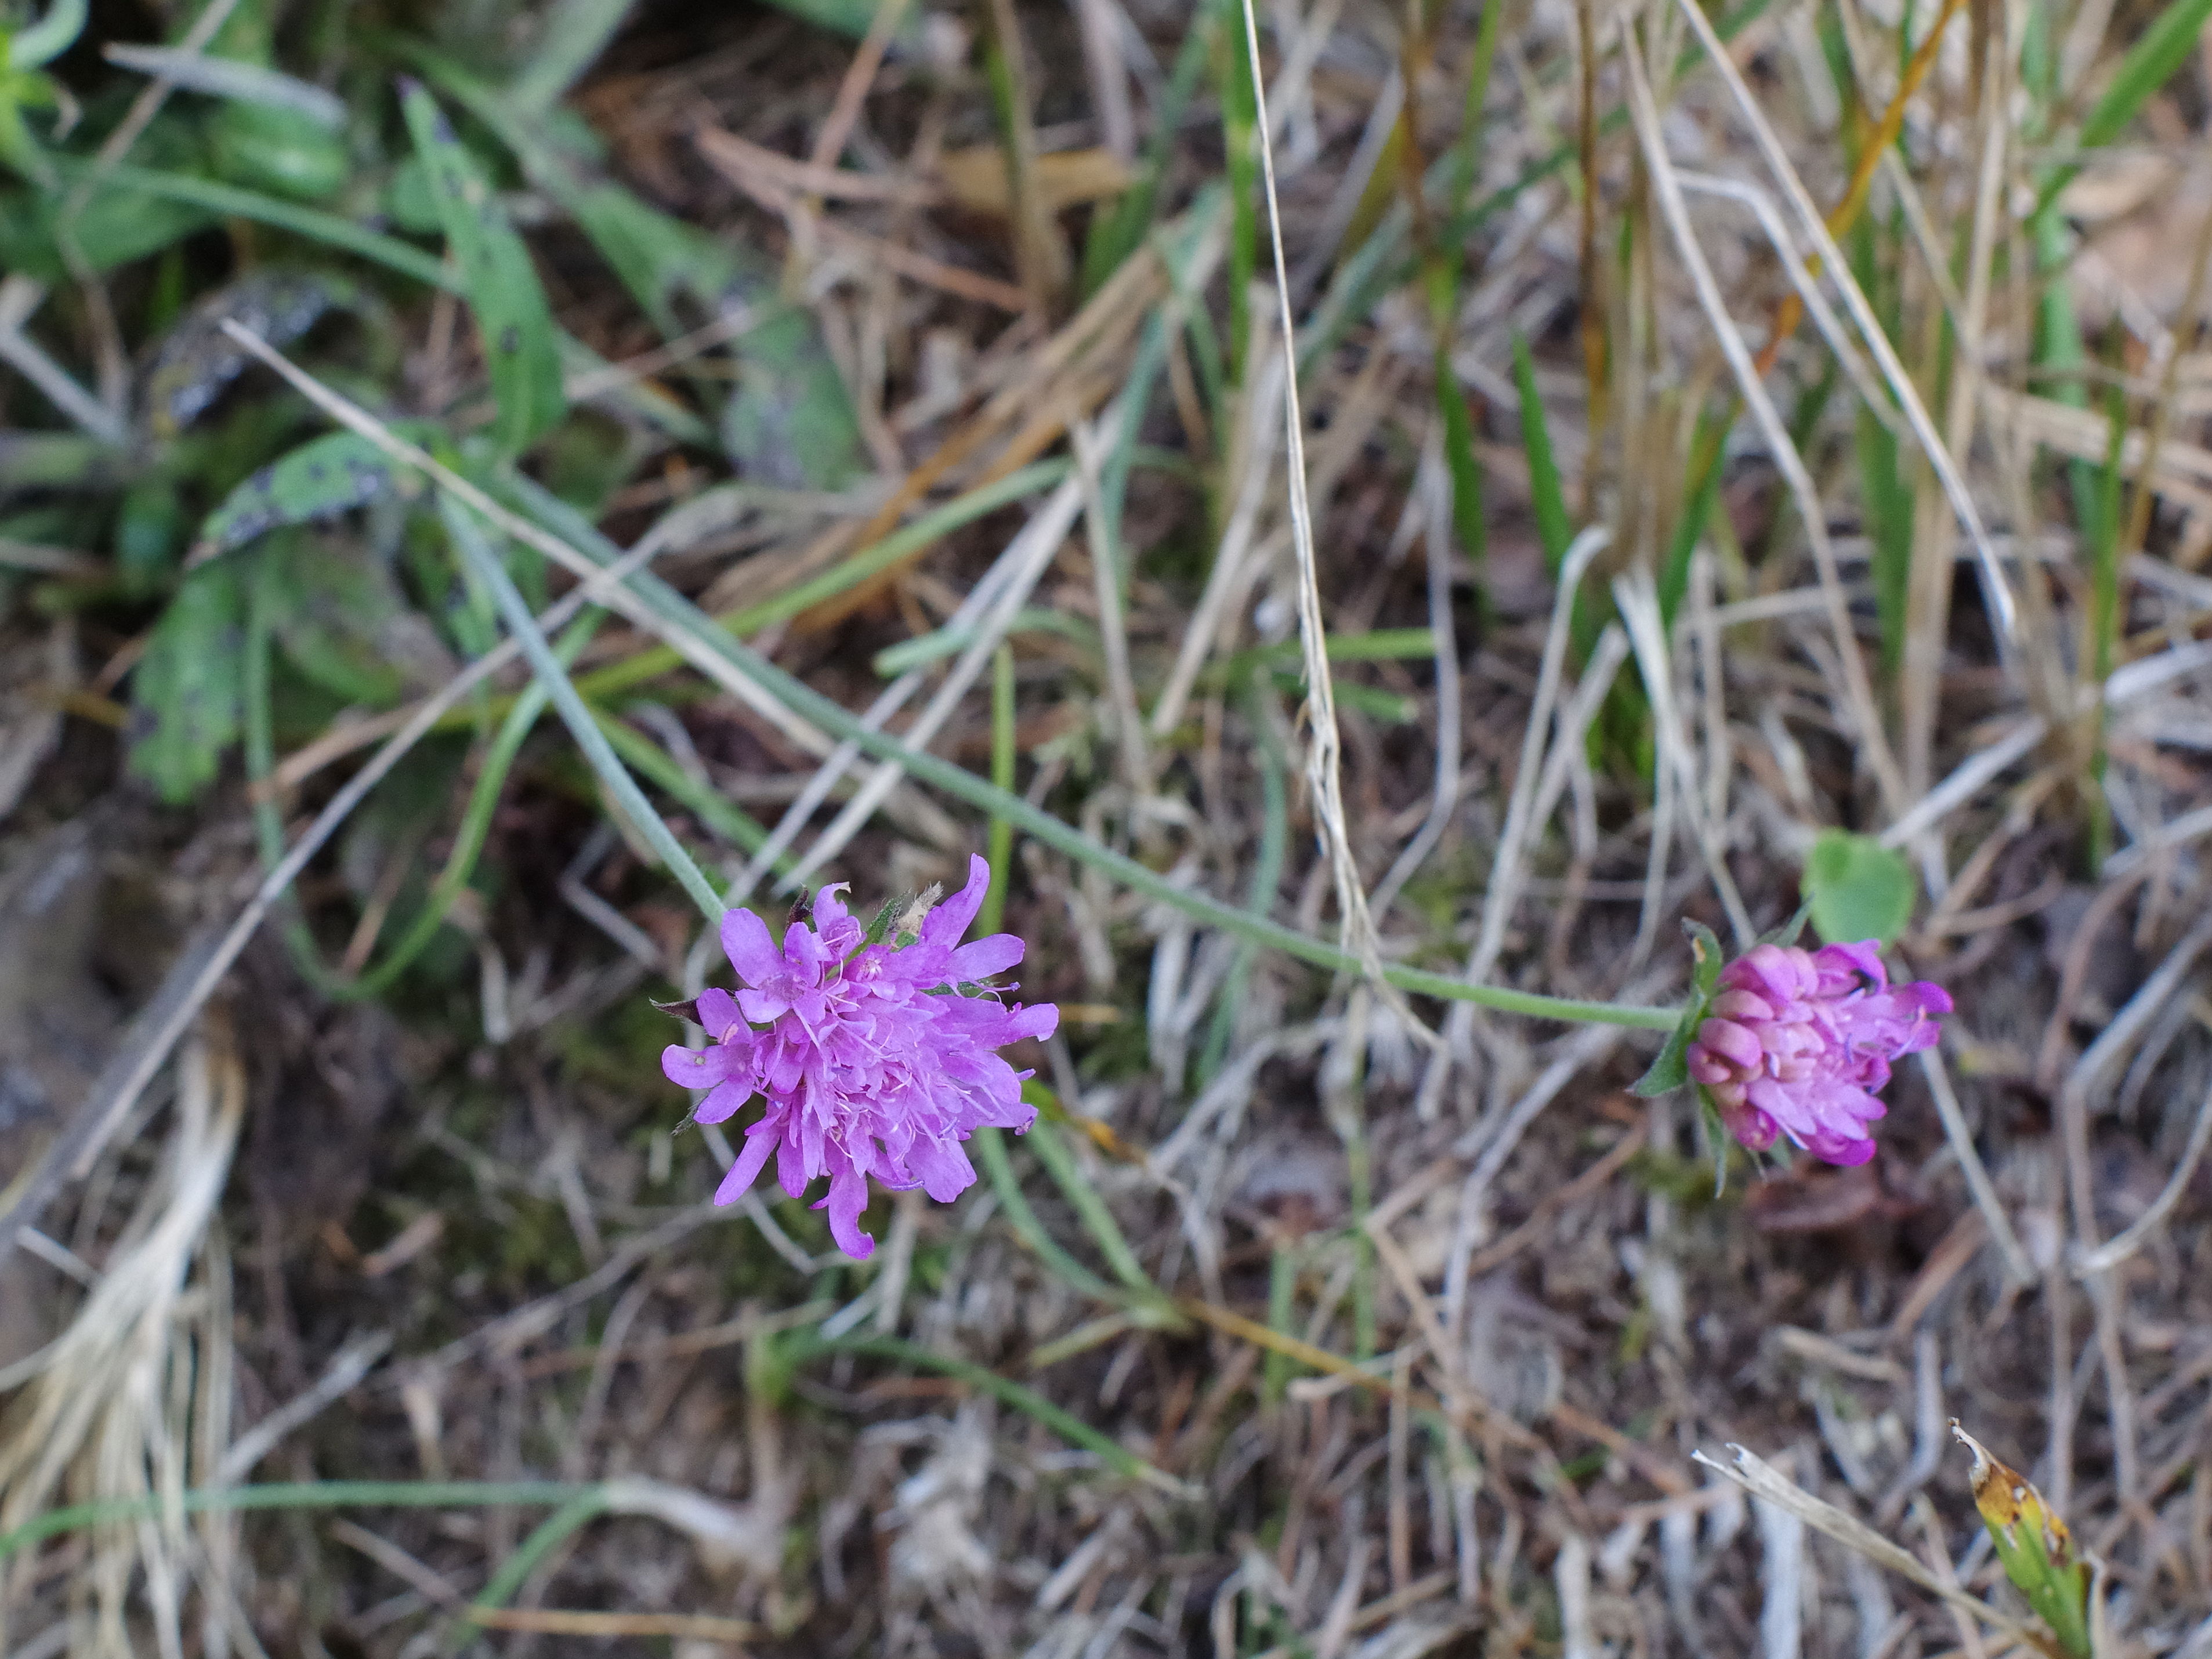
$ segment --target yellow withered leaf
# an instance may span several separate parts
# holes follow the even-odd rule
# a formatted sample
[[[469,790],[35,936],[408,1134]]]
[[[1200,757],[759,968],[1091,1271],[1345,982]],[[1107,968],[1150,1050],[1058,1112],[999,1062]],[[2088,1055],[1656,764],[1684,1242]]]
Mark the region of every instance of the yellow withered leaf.
[[[1970,1482],[1974,1500],[2008,1576],[2051,1629],[2060,1650],[2073,1659],[2090,1659],[2087,1567],[2078,1557],[2064,1521],[2051,1510],[2032,1480],[1993,1455],[1954,1419],[1951,1431],[1973,1455]]]
[[[1969,1449],[1974,1460],[1969,1480],[1976,1506],[1988,1526],[2019,1535],[2023,1527],[2041,1534],[2046,1553],[2055,1561],[2065,1560],[2071,1553],[2070,1535],[2063,1520],[2050,1510],[2039,1492],[2027,1478],[1995,1456],[1954,1419],[1950,1425],[1954,1437]]]
[[[1055,213],[1066,207],[1117,196],[1129,186],[1133,178],[1127,165],[1107,149],[1093,149],[1040,155],[1036,159],[1037,186],[1046,211]],[[1006,153],[1001,147],[991,143],[945,153],[939,162],[939,175],[948,195],[960,208],[1004,218],[1011,210]]]

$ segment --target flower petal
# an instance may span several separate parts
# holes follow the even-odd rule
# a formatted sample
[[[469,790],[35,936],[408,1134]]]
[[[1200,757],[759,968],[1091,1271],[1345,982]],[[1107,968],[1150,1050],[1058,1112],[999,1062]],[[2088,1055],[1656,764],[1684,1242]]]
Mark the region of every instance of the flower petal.
[[[957,948],[951,952],[948,981],[960,983],[983,980],[1020,963],[1024,952],[1024,942],[1014,935],[1002,933],[988,936]]]
[[[827,1207],[832,1237],[840,1249],[855,1261],[865,1261],[872,1255],[874,1246],[872,1236],[861,1231],[858,1223],[869,1201],[866,1178],[848,1161],[841,1158],[832,1172],[830,1193],[813,1207]]]
[[[696,1006],[701,1022],[710,1035],[719,1042],[722,1041],[732,1027],[742,1024],[738,1003],[729,992],[720,988],[708,988],[696,998]]]
[[[990,884],[990,867],[983,857],[971,854],[968,884],[961,891],[935,906],[924,919],[919,935],[919,945],[926,951],[950,950],[965,933],[981,909]]]
[[[663,1074],[670,1082],[688,1089],[711,1089],[728,1075],[731,1057],[727,1050],[715,1043],[694,1050],[676,1043],[665,1048],[662,1058]]]
[[[720,1084],[708,1093],[694,1111],[694,1120],[702,1124],[714,1125],[726,1121],[745,1105],[757,1091],[749,1075]]]
[[[718,1187],[713,1201],[721,1206],[737,1200],[750,1189],[776,1146],[778,1139],[765,1119],[748,1132],[742,1150]]]
[[[724,915],[720,928],[721,945],[735,969],[748,985],[758,987],[787,971],[783,957],[776,950],[764,922],[750,910],[734,909]]]

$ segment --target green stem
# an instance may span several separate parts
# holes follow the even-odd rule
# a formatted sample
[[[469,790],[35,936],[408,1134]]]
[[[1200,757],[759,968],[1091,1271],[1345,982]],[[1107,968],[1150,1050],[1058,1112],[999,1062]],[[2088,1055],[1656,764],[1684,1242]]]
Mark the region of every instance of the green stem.
[[[1285,1238],[1277,1241],[1271,1254],[1267,1325],[1271,1329],[1285,1337],[1294,1336],[1295,1294],[1297,1274],[1297,1246]],[[1295,1362],[1279,1350],[1269,1349],[1263,1358],[1263,1398],[1269,1406],[1279,1404],[1285,1396]]]
[[[836,701],[816,691],[716,627],[686,599],[655,575],[641,572],[628,586],[642,603],[712,654],[800,715],[877,758],[893,761],[913,778],[988,813],[1005,815],[1017,829],[1057,851],[1094,867],[1133,890],[1181,910],[1194,920],[1334,972],[1359,976],[1365,970],[1356,956],[1274,921],[1170,882],[1139,861],[1100,845],[1075,827],[955,764],[906,745],[897,737],[869,728]],[[1677,1010],[1565,999],[1474,983],[1456,976],[1395,964],[1383,965],[1384,981],[1413,994],[1470,1002],[1503,1012],[1565,1022],[1604,1024],[1670,1032],[1680,1020]],[[617,555],[611,543],[543,489],[515,476],[509,483],[535,513],[552,520],[572,545],[602,564]]]

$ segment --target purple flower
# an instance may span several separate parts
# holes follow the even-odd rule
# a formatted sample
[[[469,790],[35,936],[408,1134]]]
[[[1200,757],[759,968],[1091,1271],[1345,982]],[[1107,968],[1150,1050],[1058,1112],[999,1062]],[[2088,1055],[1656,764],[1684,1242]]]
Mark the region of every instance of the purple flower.
[[[1939,1036],[1936,1017],[1952,1012],[1952,999],[1930,981],[1890,988],[1875,941],[1826,945],[1817,951],[1763,943],[1727,966],[1686,1057],[1689,1075],[1709,1092],[1729,1130],[1748,1148],[1765,1150],[1782,1133],[1822,1160],[1845,1166],[1866,1162],[1875,1151],[1868,1125],[1886,1114],[1875,1093],[1889,1081],[1891,1060],[1934,1046]]]
[[[1007,1004],[984,981],[1021,961],[1024,942],[1007,933],[958,945],[981,906],[991,877],[985,860],[972,857],[968,886],[930,911],[907,944],[866,943],[866,929],[847,912],[835,884],[817,896],[811,928],[793,919],[778,951],[763,922],[749,910],[731,909],[721,921],[722,943],[745,988],[703,992],[695,1006],[713,1042],[702,1050],[668,1047],[662,1063],[671,1082],[709,1091],[694,1115],[703,1124],[723,1122],[758,1093],[768,1103],[714,1196],[716,1204],[730,1204],[746,1193],[774,1152],[782,1188],[796,1198],[815,1177],[830,1176],[826,1204],[834,1240],[852,1258],[866,1259],[874,1243],[858,1224],[868,1201],[867,1176],[896,1191],[921,1187],[939,1202],[953,1200],[976,1176],[961,1143],[979,1126],[1026,1130],[1036,1112],[1019,1099],[1022,1079],[994,1050],[1019,1038],[1050,1036],[1059,1020],[1054,1006]]]

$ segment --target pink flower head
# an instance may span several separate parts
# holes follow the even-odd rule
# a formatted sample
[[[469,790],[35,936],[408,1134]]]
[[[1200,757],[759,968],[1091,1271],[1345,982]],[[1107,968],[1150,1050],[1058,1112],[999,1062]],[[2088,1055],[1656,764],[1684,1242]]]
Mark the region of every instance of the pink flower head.
[[[986,860],[972,857],[968,886],[932,909],[908,943],[871,942],[830,886],[816,897],[812,928],[793,919],[778,951],[763,922],[749,910],[731,909],[721,921],[722,945],[744,986],[735,994],[711,988],[695,1005],[712,1042],[700,1051],[672,1045],[663,1055],[665,1075],[681,1086],[710,1091],[694,1114],[701,1123],[721,1123],[758,1093],[768,1103],[714,1196],[720,1205],[743,1196],[774,1152],[784,1191],[797,1198],[813,1178],[830,1176],[826,1204],[833,1238],[850,1257],[866,1259],[874,1243],[860,1227],[870,1175],[893,1191],[921,1187],[940,1203],[953,1200],[976,1178],[961,1144],[978,1126],[1026,1130],[1036,1111],[1019,1099],[1022,1079],[994,1050],[1019,1038],[1050,1036],[1059,1019],[1054,1006],[1007,1004],[984,981],[1021,961],[1024,942],[1004,933],[960,945],[981,905],[991,878]]]
[[[1817,951],[1760,943],[1721,971],[1716,993],[1685,1056],[1689,1075],[1708,1091],[1729,1130],[1747,1147],[1764,1151],[1781,1133],[1826,1162],[1850,1166],[1868,1161],[1875,1149],[1868,1125],[1886,1114],[1875,1094],[1889,1081],[1891,1060],[1934,1046],[1939,1036],[1936,1017],[1952,1011],[1949,994],[1930,981],[1890,987],[1875,941],[1828,945]]]

